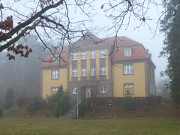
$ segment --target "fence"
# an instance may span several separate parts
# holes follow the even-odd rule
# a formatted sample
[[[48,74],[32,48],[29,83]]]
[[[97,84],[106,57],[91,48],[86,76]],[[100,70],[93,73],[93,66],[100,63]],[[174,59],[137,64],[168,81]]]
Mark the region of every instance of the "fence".
[[[122,105],[123,101],[125,97],[93,97],[88,99],[87,100],[87,105],[95,105],[93,104],[100,105],[108,105],[117,106]],[[153,105],[160,104],[162,100],[162,97],[160,96],[155,96],[151,97],[132,97],[132,101],[134,105],[138,106],[146,104],[151,105]]]

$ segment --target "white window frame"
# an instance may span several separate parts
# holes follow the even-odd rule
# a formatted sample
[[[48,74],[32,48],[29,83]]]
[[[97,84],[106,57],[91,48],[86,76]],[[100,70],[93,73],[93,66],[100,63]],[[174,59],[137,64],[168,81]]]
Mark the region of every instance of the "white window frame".
[[[100,89],[100,93],[107,93],[107,88],[105,86],[101,86]]]
[[[72,53],[72,59],[73,61],[77,60],[77,52],[73,52],[75,53]]]
[[[92,89],[88,88],[86,90],[86,98],[90,98],[91,96],[91,90]]]
[[[105,58],[105,50],[100,50],[100,58]]]
[[[123,66],[124,70],[123,68],[123,72],[126,76],[127,75],[133,74],[133,64],[127,64]]]
[[[52,55],[53,59],[52,57],[52,62],[58,62],[59,60],[59,55],[57,54]]]
[[[81,70],[82,74],[82,76],[87,76],[86,72],[86,68],[82,68]]]
[[[96,57],[96,52],[95,51],[91,51],[90,54],[90,59],[95,59]]]
[[[81,59],[84,60],[86,59],[86,52],[82,52],[81,55]]]
[[[132,48],[124,48],[124,56],[132,56]]]
[[[73,88],[72,90],[72,94],[78,94],[78,88]]]
[[[51,79],[59,79],[60,77],[59,69],[53,69],[55,70],[51,70]]]
[[[100,67],[100,75],[106,75],[106,67]]]
[[[96,76],[96,68],[94,67],[93,66],[90,70],[90,75],[92,76]]]
[[[77,69],[73,69],[72,72],[72,77],[77,77]]]
[[[59,87],[51,87],[51,93],[57,92],[59,89]]]
[[[124,92],[124,95],[134,95],[134,84],[132,83],[128,83],[130,84],[124,84],[123,88]]]

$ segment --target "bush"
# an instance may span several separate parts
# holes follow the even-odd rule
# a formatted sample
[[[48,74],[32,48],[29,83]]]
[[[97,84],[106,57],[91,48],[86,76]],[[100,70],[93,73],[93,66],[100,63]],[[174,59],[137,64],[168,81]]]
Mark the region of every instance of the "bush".
[[[31,112],[36,111],[42,108],[44,105],[45,104],[42,98],[35,96],[37,97],[34,97],[30,103],[28,105],[26,109],[27,109],[27,111]]]
[[[86,107],[85,105],[86,99],[82,99],[80,103],[79,102],[78,111],[79,117],[83,117],[85,115]]]
[[[12,107],[13,101],[13,88],[9,88],[7,92],[6,93],[5,101],[4,105],[4,109],[10,109]]]
[[[53,110],[54,109],[55,109],[57,103],[60,99],[63,92],[63,88],[61,85],[59,89],[60,90],[56,91],[58,92],[50,96],[47,96],[46,100],[46,104],[48,108]]]
[[[57,103],[55,107],[55,116],[58,117],[60,116],[60,111],[68,102],[68,98],[66,93],[64,92],[63,91],[60,99]]]
[[[16,101],[18,107],[21,107],[25,105],[26,104],[30,104],[32,102],[32,98],[18,98]]]
[[[50,96],[47,96],[46,100],[46,104],[48,108],[54,110],[55,116],[58,117],[60,116],[60,111],[67,103],[68,105],[68,98],[67,93],[63,91],[63,87],[61,85],[56,93]]]
[[[130,111],[135,110],[133,98],[130,96],[128,95],[124,97],[122,102],[122,106],[123,110]]]

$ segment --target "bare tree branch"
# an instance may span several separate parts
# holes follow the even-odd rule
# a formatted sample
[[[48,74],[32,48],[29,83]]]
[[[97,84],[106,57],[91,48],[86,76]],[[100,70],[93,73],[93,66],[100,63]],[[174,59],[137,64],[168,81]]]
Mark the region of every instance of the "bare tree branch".
[[[7,33],[7,35],[0,35],[0,41],[4,41],[10,38],[16,33],[23,28],[29,25],[30,24],[39,17],[45,12],[50,9],[57,7],[62,4],[63,4],[64,0],[61,0],[55,4],[51,5],[48,6],[43,9],[34,15],[26,21],[20,24]],[[4,45],[0,46],[0,52],[4,50],[6,48],[12,44],[9,44],[13,42],[13,40],[11,40],[11,42],[6,44],[4,47]],[[24,34],[20,35],[22,37],[23,35]]]

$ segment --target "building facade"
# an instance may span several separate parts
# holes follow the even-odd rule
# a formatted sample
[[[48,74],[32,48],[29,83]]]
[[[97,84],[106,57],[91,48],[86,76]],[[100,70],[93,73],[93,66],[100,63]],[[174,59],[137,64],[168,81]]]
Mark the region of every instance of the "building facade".
[[[57,50],[55,54],[49,54],[41,65],[41,85],[41,89],[42,97],[44,98],[48,95],[50,95],[57,91],[59,86],[62,85],[64,89],[68,92],[70,96],[72,101],[76,99],[77,93],[81,98],[98,97],[122,97],[126,95],[130,95],[133,97],[145,97],[155,95],[155,66],[151,60],[151,54],[144,48],[142,44],[123,36],[117,37],[113,37],[104,39],[100,39],[92,34],[87,32],[86,35],[71,45],[65,46]]]

